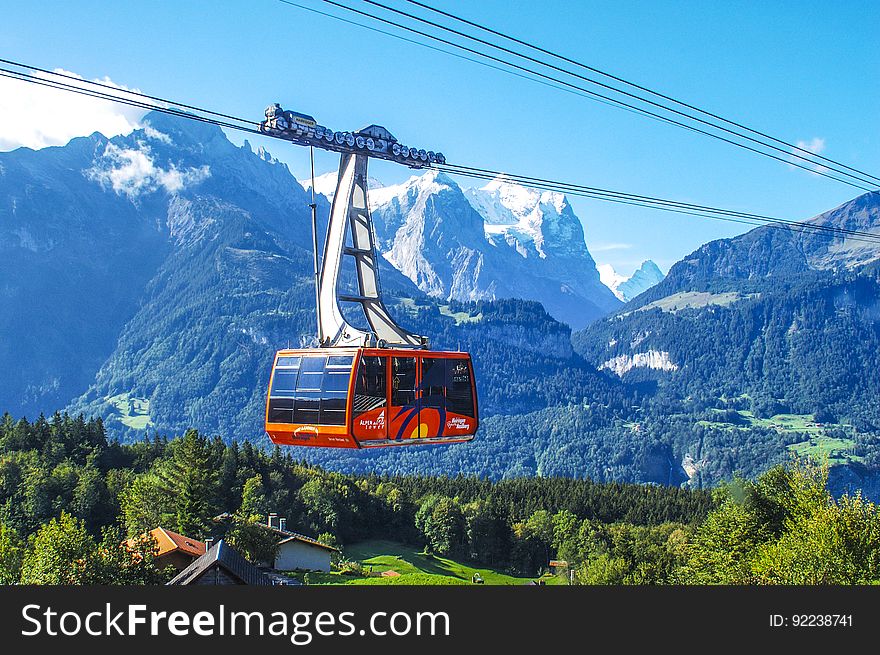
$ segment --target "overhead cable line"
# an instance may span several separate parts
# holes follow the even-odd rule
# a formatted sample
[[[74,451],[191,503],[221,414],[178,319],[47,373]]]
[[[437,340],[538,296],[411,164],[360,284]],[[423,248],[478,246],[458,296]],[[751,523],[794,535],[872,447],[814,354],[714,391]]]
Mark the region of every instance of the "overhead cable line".
[[[20,72],[0,67],[0,76],[27,82],[59,90],[136,107],[168,114],[183,118],[213,124],[219,126],[260,135],[264,134],[257,129],[250,128],[197,115],[172,108],[118,96],[58,81],[42,79]]]
[[[167,105],[172,105],[180,108],[189,109],[203,113],[259,127],[259,122],[237,117],[196,106],[178,102],[113,85],[93,80],[87,80],[72,74],[50,70],[0,58],[0,63],[71,80],[83,84],[87,84],[93,87],[100,87],[116,92],[126,93],[143,98],[149,99]]]
[[[367,4],[467,39],[503,52],[568,75],[608,90],[672,113],[757,144],[797,158],[814,165],[819,164],[815,160],[761,141],[749,136],[646,98],[552,64],[485,40],[389,6],[375,0],[362,0]],[[871,184],[872,182],[863,178],[833,167],[827,167],[838,173],[852,178],[860,182]],[[800,149],[812,157],[814,153]],[[875,178],[879,183],[880,178]]]
[[[404,0],[409,3],[486,32],[562,61],[597,74],[662,99],[752,133],[780,144],[816,159],[831,163],[880,182],[880,177],[868,173],[786,141],[694,105],[607,72],[528,42],[434,7],[416,0]]]
[[[259,122],[240,118],[193,105],[178,102],[109,84],[97,81],[87,80],[75,75],[46,69],[6,59],[0,58],[0,63],[17,67],[51,76],[51,78],[40,78],[36,76],[30,76],[37,80],[43,79],[50,82],[57,78],[68,79],[78,84],[74,84],[62,85],[71,88],[65,90],[83,89],[92,93],[102,93],[96,89],[106,89],[111,92],[127,94],[135,97],[136,106],[163,111],[177,115],[183,114],[190,118],[194,115],[171,109],[175,107],[191,110],[212,116],[229,119],[255,128],[259,128]],[[19,76],[24,74],[10,69],[0,68],[0,70]],[[118,102],[124,102],[117,96],[104,98]],[[147,103],[142,99],[156,101],[159,105]],[[246,130],[259,133],[258,129]],[[225,122],[222,126],[233,127]],[[53,84],[62,84],[56,80]],[[203,120],[196,116],[195,120]]]
[[[733,140],[723,136],[615,98],[504,59],[394,21],[332,0],[321,0],[326,3],[336,7],[447,45],[556,83],[585,93],[593,99],[598,98],[622,108],[627,108],[662,121],[712,138],[778,161],[865,191],[873,191],[873,187],[863,186],[872,183],[854,175],[825,166],[815,168]],[[761,142],[756,142],[760,145],[778,150],[786,155],[804,160],[817,167],[819,164],[804,157]],[[679,111],[663,107],[664,109],[702,123],[706,122]],[[831,170],[856,180],[855,182],[829,174],[822,168]],[[383,6],[370,0],[364,0],[372,5]],[[708,124],[715,129],[725,130],[724,128]],[[425,19],[414,18],[418,21],[431,23]],[[395,13],[406,13],[389,7]],[[651,101],[639,99],[649,104],[656,104]],[[738,133],[732,132],[736,136],[747,139]],[[590,80],[593,84],[606,85]],[[440,25],[440,29],[451,30]],[[618,93],[630,94],[614,89]]]
[[[571,183],[565,183],[552,180],[483,169],[453,164],[444,164],[436,167],[441,170],[462,174],[472,172],[490,176],[494,179],[508,180],[517,182],[525,186],[542,184],[551,185],[556,189],[563,191],[578,191],[627,197],[644,201],[667,204],[686,208],[723,214],[762,221],[783,221],[793,223],[801,223],[798,221],[794,221],[758,214],[715,208],[708,206],[669,200],[656,197],[640,195]],[[857,235],[858,231],[841,228],[826,228],[823,225],[823,229],[842,230]]]
[[[432,167],[457,175],[483,180],[506,179],[523,185],[605,201],[750,225],[763,225],[851,237],[855,240],[880,242],[880,234],[819,225],[687,203],[532,177],[454,164]],[[231,129],[283,140],[275,135],[267,134],[249,125],[259,125],[252,121],[198,107],[164,99],[98,82],[93,82],[77,77],[4,60],[18,67],[40,71],[51,78],[39,77],[30,73],[0,67],[0,76],[89,97],[155,111]],[[186,107],[210,116],[200,116],[174,107]],[[222,121],[211,116],[224,116],[230,120]],[[74,80],[77,84],[71,84],[65,80]]]
[[[591,99],[596,102],[621,109],[625,111],[643,116],[652,120],[660,120],[640,108],[621,107],[605,100],[593,97],[587,93],[513,70],[473,57],[434,46],[428,43],[408,38],[400,34],[372,26],[368,24],[340,16],[289,0],[277,0],[284,4],[347,24],[352,25],[408,43],[419,46],[509,75],[577,96]]]
[[[880,243],[880,234],[831,226],[721,209],[706,206],[577,185],[569,184],[510,174],[504,172],[445,164],[431,166],[436,170],[480,180],[495,181],[501,180],[528,187],[610,202],[635,206],[735,223],[815,233],[819,235],[848,237],[855,241],[870,243]]]

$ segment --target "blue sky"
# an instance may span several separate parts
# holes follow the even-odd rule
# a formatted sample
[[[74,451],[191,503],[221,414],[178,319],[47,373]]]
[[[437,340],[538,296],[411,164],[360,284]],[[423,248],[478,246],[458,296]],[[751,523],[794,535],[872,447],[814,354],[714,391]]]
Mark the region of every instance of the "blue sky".
[[[259,120],[265,106],[274,101],[312,115],[334,129],[353,129],[374,122],[385,125],[404,142],[443,151],[451,162],[795,219],[810,217],[856,196],[856,189],[639,116],[271,0],[196,2],[6,2],[0,27],[0,56],[47,68],[62,68],[90,79],[103,78],[153,94]],[[824,144],[823,154],[880,176],[880,51],[877,47],[880,2],[862,2],[537,2],[432,0],[438,6],[791,141]],[[743,226],[572,198],[573,207],[585,226],[587,243],[595,258],[628,275],[643,259],[652,258],[664,269],[706,241],[738,234]],[[6,82],[0,89],[0,140],[46,126],[24,124],[38,114],[23,83]],[[274,141],[264,144],[300,178],[308,174],[308,151]],[[370,172],[390,184],[406,178],[409,170],[379,162]],[[336,157],[323,153],[318,160],[318,173],[336,168]],[[61,97],[52,116],[64,122],[66,98]],[[324,11],[341,13],[316,0],[296,0]],[[107,109],[106,123],[112,126],[114,109]],[[388,0],[389,4],[410,9],[402,0]],[[230,132],[229,137],[240,144],[245,136]],[[479,183],[461,178],[463,187]]]

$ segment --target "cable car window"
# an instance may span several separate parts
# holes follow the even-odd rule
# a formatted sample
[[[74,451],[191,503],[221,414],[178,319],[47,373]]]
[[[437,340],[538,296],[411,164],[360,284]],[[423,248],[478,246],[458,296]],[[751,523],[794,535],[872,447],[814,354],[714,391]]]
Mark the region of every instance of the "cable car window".
[[[304,390],[311,390],[318,391],[321,389],[326,357],[303,357],[299,370],[299,375],[296,387],[297,391]]]
[[[284,356],[277,359],[270,395],[268,416],[269,422],[295,424],[324,425],[345,425],[347,398],[353,356],[317,356]]]
[[[320,424],[325,425],[345,425],[345,415],[347,395],[351,370],[351,358],[348,358],[348,368],[328,368],[324,374],[320,408]]]
[[[272,387],[270,397],[293,397],[296,387],[296,383],[298,372],[296,369],[288,369],[282,370],[276,369],[273,379]]]
[[[447,385],[447,360],[427,357],[422,359],[422,377],[420,387],[422,394],[421,398],[423,407],[442,408],[446,408],[446,402],[445,393]]]
[[[294,398],[270,398],[269,405],[269,422],[276,423],[292,423],[294,405],[295,401]]]
[[[454,359],[448,361],[446,405],[449,412],[465,416],[475,417],[471,370],[468,359]]]
[[[349,386],[350,370],[337,371],[333,370],[325,372],[322,389],[324,391],[341,392],[346,395]]]
[[[350,369],[352,365],[353,357],[351,356],[329,356],[327,364],[328,368],[331,367],[346,367]]]
[[[278,356],[276,363],[270,393],[268,418],[269,422],[278,423],[291,423],[293,419],[298,371],[301,358],[297,356]]]
[[[391,406],[410,406],[414,404],[415,398],[416,360],[414,357],[392,357],[392,393]]]
[[[345,425],[346,411],[346,397],[339,398],[323,398],[321,402],[320,417],[320,425]]]
[[[363,356],[360,362],[357,375],[353,408],[355,417],[377,408],[385,406],[387,402],[386,364],[387,357]]]
[[[297,424],[320,424],[320,408],[321,390],[324,374],[324,365],[327,357],[314,357],[304,356],[301,361],[297,383],[296,398],[292,423]]]
[[[298,390],[296,396],[296,400],[294,408],[292,423],[297,424],[319,424],[319,412],[320,392]]]

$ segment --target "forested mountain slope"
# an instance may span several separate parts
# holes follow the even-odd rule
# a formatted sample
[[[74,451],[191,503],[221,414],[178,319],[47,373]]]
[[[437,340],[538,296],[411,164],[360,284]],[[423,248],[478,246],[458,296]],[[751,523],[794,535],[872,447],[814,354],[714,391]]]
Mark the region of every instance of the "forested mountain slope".
[[[776,434],[781,443],[754,450],[755,455],[779,457],[794,449],[870,467],[876,464],[880,414],[876,402],[880,386],[880,249],[876,244],[843,237],[759,227],[740,237],[708,243],[675,265],[663,281],[615,313],[573,336],[576,349],[595,365],[645,389],[657,389],[643,413],[649,417],[691,414],[684,443],[675,449],[687,456],[694,471],[718,468],[719,451],[701,463],[706,443],[701,432],[727,430],[731,447],[749,435]],[[869,193],[813,219],[814,223],[880,233],[880,193]]]

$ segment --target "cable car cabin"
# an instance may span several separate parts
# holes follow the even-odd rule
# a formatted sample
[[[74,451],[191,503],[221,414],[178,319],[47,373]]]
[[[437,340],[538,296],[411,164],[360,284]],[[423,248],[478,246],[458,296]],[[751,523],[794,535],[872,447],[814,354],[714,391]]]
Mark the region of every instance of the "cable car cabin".
[[[474,438],[478,425],[477,397],[471,360],[468,353],[404,349],[337,348],[280,350],[276,355],[269,385],[265,429],[274,444],[346,448],[363,448],[465,442]]]

